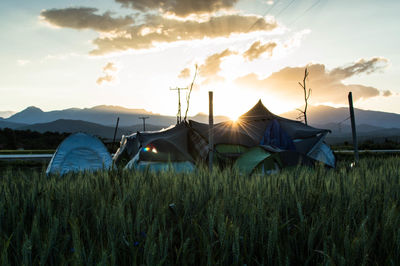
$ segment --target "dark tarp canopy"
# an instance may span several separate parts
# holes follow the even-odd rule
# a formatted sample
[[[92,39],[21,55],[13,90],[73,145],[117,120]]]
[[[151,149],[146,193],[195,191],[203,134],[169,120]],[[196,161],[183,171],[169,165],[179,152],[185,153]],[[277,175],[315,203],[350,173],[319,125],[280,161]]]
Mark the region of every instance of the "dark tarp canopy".
[[[244,146],[248,147],[252,147],[258,145],[264,133],[266,127],[268,123],[267,121],[260,120],[258,121],[251,121],[253,122],[241,121],[236,122],[230,121],[222,122],[214,125],[214,144],[235,144]],[[191,120],[190,119],[189,123],[191,127],[196,131],[204,138],[208,141],[208,132],[209,128],[208,124],[201,123]]]
[[[331,132],[326,129],[318,129],[304,124],[299,121],[290,120],[276,115],[272,113],[265,107],[260,99],[256,105],[247,112],[241,116],[237,119],[242,123],[252,123],[256,121],[263,120],[268,122],[267,124],[275,119],[277,120],[282,128],[288,135],[291,139],[306,138],[315,136],[318,134]]]
[[[193,158],[190,154],[188,147],[188,133],[190,129],[186,123],[181,123],[169,129],[156,132],[138,132],[126,137],[121,141],[121,145],[114,158],[115,162],[118,163],[121,161],[122,157],[126,156],[129,161],[131,159],[140,152],[140,157],[142,160],[161,161],[167,161],[168,159],[172,161],[189,161],[194,162]],[[142,153],[141,150],[147,147],[154,147],[156,152]]]
[[[260,100],[254,107],[240,117],[237,122],[230,121],[219,123],[214,126],[214,145],[225,144],[230,144],[241,145],[247,147],[253,147],[261,145],[269,148],[269,150],[291,150],[315,159],[320,158],[331,158],[323,161],[334,168],[334,156],[330,149],[326,149],[325,145],[323,141],[329,130],[315,128],[304,124],[300,122],[284,118],[276,115],[271,112],[264,106]],[[208,140],[208,135],[209,129],[208,124],[201,123],[190,120],[189,125],[205,139]],[[320,153],[324,153],[323,157]]]
[[[303,157],[321,161],[330,166],[335,167],[335,159],[331,150],[323,141],[329,130],[315,128],[296,121],[280,117],[272,113],[264,106],[260,100],[254,107],[240,117],[237,122],[230,121],[214,124],[214,144],[215,154],[235,160],[243,155],[241,161],[245,162],[255,156],[258,160],[263,157],[258,154],[267,154],[282,153],[279,155],[289,157],[296,161],[300,158],[304,163]],[[148,132],[136,133],[122,139],[120,148],[113,159],[118,163],[123,154],[127,154],[129,160],[136,157],[136,166],[141,162],[149,164],[160,163],[168,160],[176,163],[178,169],[178,163],[191,163],[198,160],[204,161],[208,155],[209,125],[190,120],[189,123],[183,122],[169,129],[157,132]],[[261,147],[263,150],[257,148],[247,152],[247,148]],[[262,160],[269,162],[278,156]],[[146,149],[154,152],[145,154]],[[263,169],[269,169],[266,164]],[[286,153],[283,151],[292,151]]]
[[[310,150],[310,145],[300,144],[301,141],[305,141],[309,144],[319,142],[312,139],[318,136],[327,134],[330,130],[322,129],[318,129],[304,124],[300,122],[280,117],[272,113],[264,106],[260,100],[254,107],[240,117],[237,122],[229,121],[224,122],[214,125],[214,144],[236,144],[251,147],[267,143],[262,143],[263,137],[267,128],[273,121],[277,121],[283,131],[293,142],[299,152],[306,153]],[[201,123],[191,120],[189,122],[190,126],[208,141],[208,124]]]

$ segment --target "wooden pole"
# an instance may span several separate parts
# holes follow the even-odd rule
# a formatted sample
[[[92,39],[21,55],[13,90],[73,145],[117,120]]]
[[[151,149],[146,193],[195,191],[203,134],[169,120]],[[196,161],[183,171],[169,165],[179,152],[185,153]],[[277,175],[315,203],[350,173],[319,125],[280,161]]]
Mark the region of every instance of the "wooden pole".
[[[211,91],[209,91],[209,170],[211,173],[213,166],[213,125],[213,92]]]
[[[114,146],[117,132],[119,123],[119,118],[118,116],[115,129],[113,139],[111,152],[115,151],[114,150]]]
[[[357,138],[356,129],[355,118],[353,104],[352,92],[349,92],[348,97],[350,114],[351,124],[352,129],[352,133],[353,145],[354,149],[355,163],[358,164],[359,160],[358,146],[358,142]]]

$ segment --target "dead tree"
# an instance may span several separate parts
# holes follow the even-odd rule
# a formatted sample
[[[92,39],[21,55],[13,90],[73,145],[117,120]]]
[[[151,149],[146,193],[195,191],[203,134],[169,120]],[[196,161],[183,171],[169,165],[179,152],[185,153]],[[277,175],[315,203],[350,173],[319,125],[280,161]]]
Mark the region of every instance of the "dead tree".
[[[308,100],[311,94],[311,88],[308,88],[308,91],[306,85],[306,80],[309,74],[309,73],[306,67],[303,80],[303,83],[298,82],[301,87],[303,88],[304,94],[305,105],[304,110],[298,109],[297,109],[300,113],[299,117],[296,119],[303,119],[304,117],[304,122],[307,126],[308,125],[307,116]]]
[[[185,112],[184,121],[188,120],[187,119],[187,116],[189,108],[190,98],[191,94],[194,84],[197,74],[198,70],[198,67],[196,63],[195,67],[195,71],[193,79],[191,84],[190,87],[189,91],[186,96],[187,107]]]

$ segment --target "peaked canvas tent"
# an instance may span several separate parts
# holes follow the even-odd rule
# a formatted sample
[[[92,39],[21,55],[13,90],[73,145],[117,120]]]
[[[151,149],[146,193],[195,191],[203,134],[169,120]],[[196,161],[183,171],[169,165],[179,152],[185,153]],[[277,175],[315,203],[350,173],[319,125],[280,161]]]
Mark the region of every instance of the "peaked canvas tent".
[[[51,160],[46,171],[46,174],[58,174],[62,175],[71,171],[96,170],[105,168],[106,169],[110,168],[112,164],[112,158],[103,143],[96,137],[83,133],[75,133],[66,138],[58,147]]]
[[[249,148],[259,146],[269,152],[275,152],[293,151],[289,154],[292,158],[296,157],[304,161],[304,157],[313,160],[320,161],[329,166],[335,167],[335,158],[330,148],[323,142],[329,130],[323,129],[318,129],[304,124],[298,121],[290,120],[276,115],[272,113],[264,106],[260,100],[254,107],[240,117],[237,122],[228,121],[214,125],[214,143],[217,156],[219,147],[228,145],[232,145]],[[208,125],[190,120],[190,126],[204,138],[208,140]],[[260,157],[261,152],[252,151],[251,155],[256,153],[255,160]],[[246,160],[241,161],[249,161],[249,156],[247,153]],[[222,154],[222,156],[231,155],[228,151],[226,154]],[[238,154],[237,158],[242,155]],[[298,156],[294,156],[297,152]]]

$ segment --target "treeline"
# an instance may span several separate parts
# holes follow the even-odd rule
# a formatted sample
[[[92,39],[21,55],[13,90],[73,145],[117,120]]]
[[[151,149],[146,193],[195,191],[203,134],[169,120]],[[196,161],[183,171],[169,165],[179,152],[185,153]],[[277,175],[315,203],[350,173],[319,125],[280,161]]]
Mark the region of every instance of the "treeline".
[[[395,140],[396,139],[385,138],[383,142],[378,142],[369,139],[362,142],[358,145],[359,150],[385,150],[400,149],[400,142]],[[340,150],[353,149],[353,144],[347,141],[346,141],[341,145],[331,145],[331,148],[335,150]]]
[[[29,150],[31,149],[35,150],[46,149],[56,149],[58,146],[70,133],[66,133],[50,132],[40,133],[35,131],[27,130],[14,130],[7,128],[3,128],[5,129],[0,129],[0,149],[10,149],[8,150],[23,149]]]

